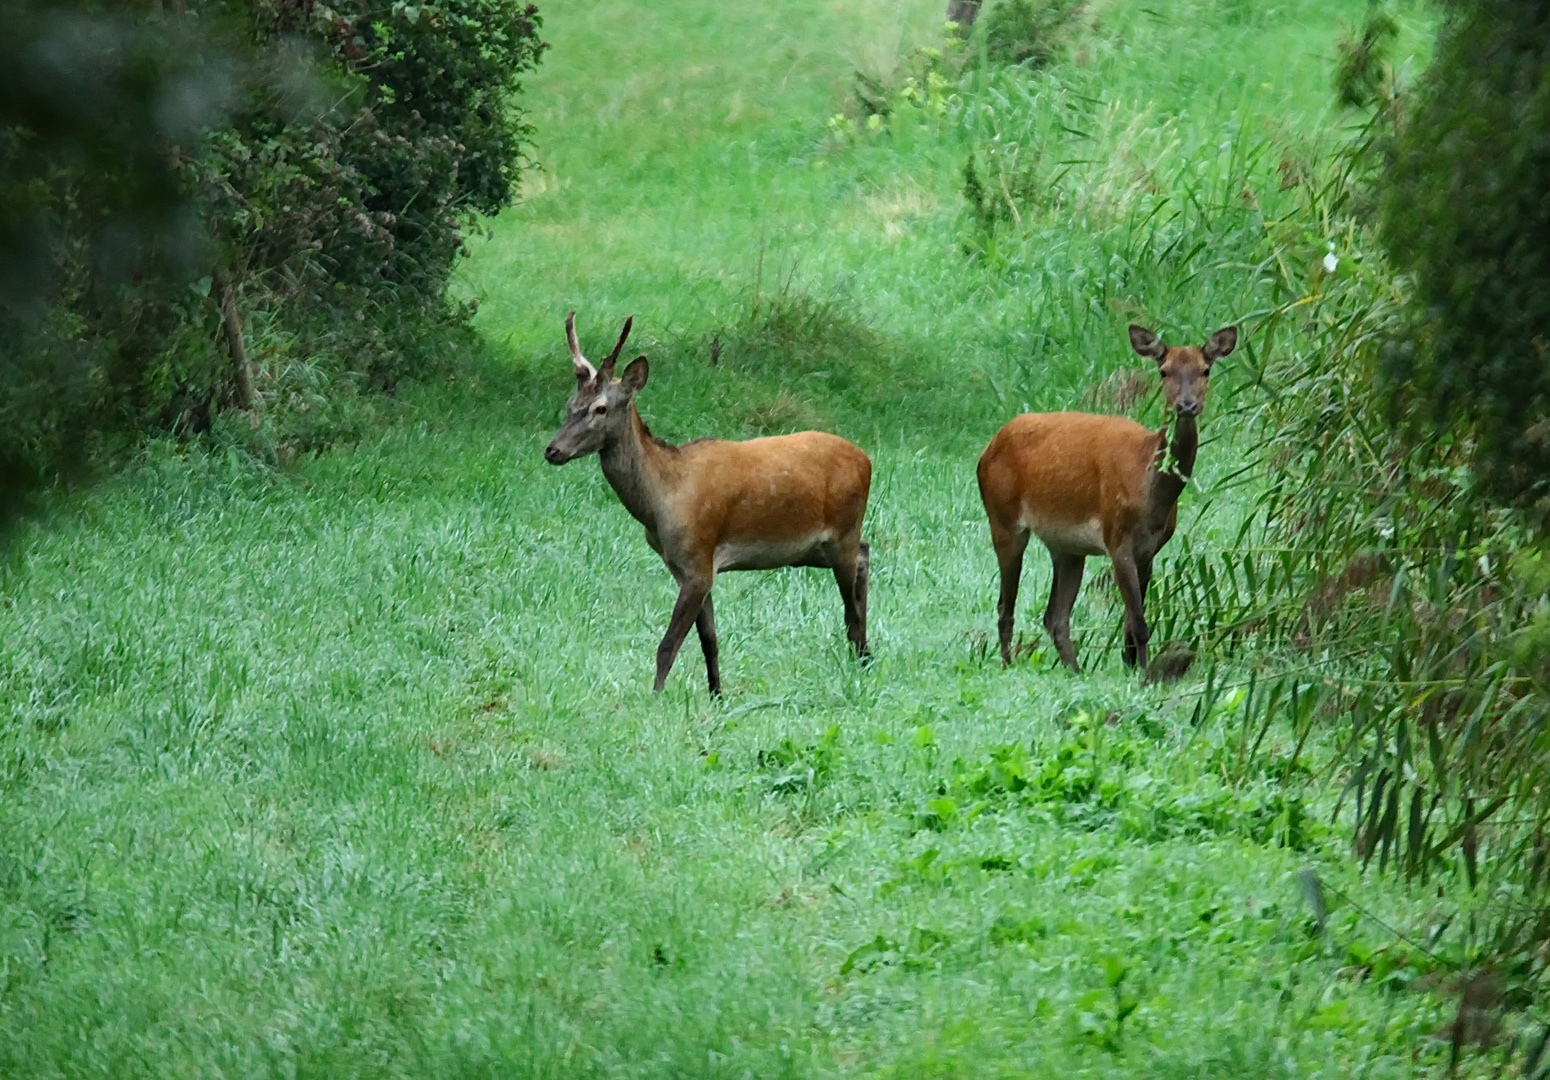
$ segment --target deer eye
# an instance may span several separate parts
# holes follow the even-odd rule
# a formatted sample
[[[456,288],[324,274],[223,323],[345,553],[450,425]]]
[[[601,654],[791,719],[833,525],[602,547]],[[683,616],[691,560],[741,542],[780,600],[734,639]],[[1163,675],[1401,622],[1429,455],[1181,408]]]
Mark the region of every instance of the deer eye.
[[[605,414],[607,410],[607,405],[603,403],[599,403],[594,406],[592,411],[594,415],[600,416]]]

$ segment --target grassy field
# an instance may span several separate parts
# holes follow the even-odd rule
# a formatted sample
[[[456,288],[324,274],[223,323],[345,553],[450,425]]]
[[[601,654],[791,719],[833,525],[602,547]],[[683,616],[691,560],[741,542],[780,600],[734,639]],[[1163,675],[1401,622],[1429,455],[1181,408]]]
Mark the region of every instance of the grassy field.
[[[978,448],[1015,411],[1106,405],[1092,388],[1132,367],[1123,325],[1138,318],[1186,341],[1262,308],[1265,285],[1231,255],[1253,213],[1271,216],[1284,192],[1228,188],[1329,137],[1329,73],[1341,19],[1359,20],[1360,0],[1096,5],[1096,26],[1052,73],[981,75],[883,126],[839,122],[856,71],[899,80],[915,45],[941,45],[940,0],[800,0],[774,5],[586,0],[545,9],[551,51],[529,94],[544,167],[475,247],[460,287],[480,302],[481,351],[401,394],[394,421],[365,439],[275,471],[230,448],[152,445],[131,470],[88,494],[60,495],[9,543],[0,590],[0,1075],[22,1077],[1408,1076],[1439,1071],[1442,1001],[1408,989],[1439,961],[1394,933],[1425,942],[1433,897],[1359,875],[1329,796],[1286,752],[1248,768],[1233,698],[1194,723],[1195,684],[1142,689],[1119,667],[1116,602],[1094,568],[1075,616],[1087,674],[1064,674],[1035,634],[1049,570],[1031,555],[1022,615],[1035,655],[1007,672],[988,659],[996,575],[972,474]],[[554,470],[541,460],[571,382],[561,320],[574,307],[591,353],[631,314],[654,374],[639,403],[656,433],[673,440],[827,427],[872,453],[872,665],[849,659],[832,578],[802,570],[724,576],[716,585],[725,698],[707,697],[697,645],[688,643],[663,696],[648,689],[673,584],[590,460]],[[1184,523],[1198,544],[1226,543],[1253,493],[1219,484],[1235,467],[1255,357],[1250,347],[1224,365]],[[1036,217],[989,237],[974,233],[961,202],[965,158],[998,132],[1034,154],[1053,194]],[[1322,933],[1298,874],[1314,869],[1331,911]],[[1403,12],[1412,44],[1427,25],[1420,9]]]

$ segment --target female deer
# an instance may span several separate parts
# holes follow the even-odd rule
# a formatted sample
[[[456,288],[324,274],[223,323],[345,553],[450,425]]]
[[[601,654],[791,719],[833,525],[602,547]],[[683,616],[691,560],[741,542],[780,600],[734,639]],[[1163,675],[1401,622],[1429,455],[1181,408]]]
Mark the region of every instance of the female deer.
[[[1179,496],[1193,472],[1198,444],[1197,418],[1203,408],[1211,366],[1236,348],[1237,327],[1218,330],[1203,347],[1168,347],[1151,331],[1131,324],[1128,336],[1135,352],[1157,363],[1163,382],[1167,415],[1173,419],[1174,435],[1170,445],[1166,426],[1155,433],[1126,418],[1069,412],[1021,415],[1004,425],[979,458],[977,476],[1001,573],[998,627],[1003,664],[1010,665],[1016,602],[1024,552],[1031,535],[1037,535],[1050,552],[1055,571],[1043,622],[1064,664],[1074,672],[1079,670],[1070,634],[1070,613],[1079,591],[1087,555],[1109,555],[1124,604],[1124,662],[1145,669],[1149,631],[1143,612],[1155,554],[1174,534]]]
[[[596,368],[583,357],[571,312],[565,326],[578,387],[567,405],[567,419],[545,452],[546,461],[558,465],[596,451],[604,475],[628,511],[644,526],[647,543],[660,555],[679,585],[679,595],[656,657],[655,690],[661,691],[691,623],[697,627],[706,663],[710,693],[719,694],[721,685],[711,591],[719,571],[811,566],[832,568],[842,599],[848,637],[857,654],[865,657],[869,548],[860,537],[870,486],[871,464],[866,454],[844,439],[818,431],[740,441],[702,439],[675,447],[650,434],[633,401],[649,377],[647,358],[638,356],[616,379],[614,365],[633,324],[628,320],[611,354]]]

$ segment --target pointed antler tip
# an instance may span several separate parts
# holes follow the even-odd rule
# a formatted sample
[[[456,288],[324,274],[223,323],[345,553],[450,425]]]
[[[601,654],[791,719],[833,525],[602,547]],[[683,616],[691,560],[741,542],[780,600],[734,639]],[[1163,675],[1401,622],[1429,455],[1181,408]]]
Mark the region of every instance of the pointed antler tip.
[[[618,339],[611,353],[603,362],[601,369],[609,369],[617,359],[631,331],[633,322],[633,314],[625,320]]]

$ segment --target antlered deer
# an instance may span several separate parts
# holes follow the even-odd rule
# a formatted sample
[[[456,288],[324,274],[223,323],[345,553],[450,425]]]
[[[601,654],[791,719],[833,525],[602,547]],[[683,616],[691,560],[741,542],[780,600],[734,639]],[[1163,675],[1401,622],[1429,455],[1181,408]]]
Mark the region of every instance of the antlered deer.
[[[1168,347],[1151,331],[1131,324],[1128,331],[1133,350],[1157,363],[1174,432],[1170,445],[1165,428],[1154,432],[1126,418],[1069,412],[1022,415],[1011,420],[992,439],[979,459],[977,475],[1000,569],[999,634],[1003,664],[1011,665],[1015,608],[1024,553],[1031,534],[1039,537],[1051,554],[1054,572],[1050,596],[1043,620],[1064,664],[1074,672],[1079,670],[1070,634],[1070,614],[1081,584],[1086,556],[1109,555],[1124,604],[1124,662],[1146,668],[1149,631],[1143,612],[1155,554],[1175,533],[1178,498],[1193,472],[1198,446],[1197,418],[1203,407],[1211,366],[1236,348],[1237,327],[1218,330],[1203,347]]]
[[[544,453],[555,466],[596,451],[605,477],[631,515],[644,526],[647,542],[662,558],[679,585],[679,594],[657,653],[654,690],[661,691],[691,624],[698,628],[711,694],[720,694],[718,651],[711,593],[718,572],[808,566],[832,568],[843,603],[847,635],[858,656],[867,656],[866,622],[870,548],[860,539],[871,479],[871,461],[858,447],[836,436],[814,431],[737,442],[703,438],[675,447],[650,434],[633,401],[647,382],[649,362],[641,355],[615,377],[615,364],[633,323],[628,318],[613,351],[595,368],[581,353],[571,312],[565,324],[577,384],[564,424]]]

